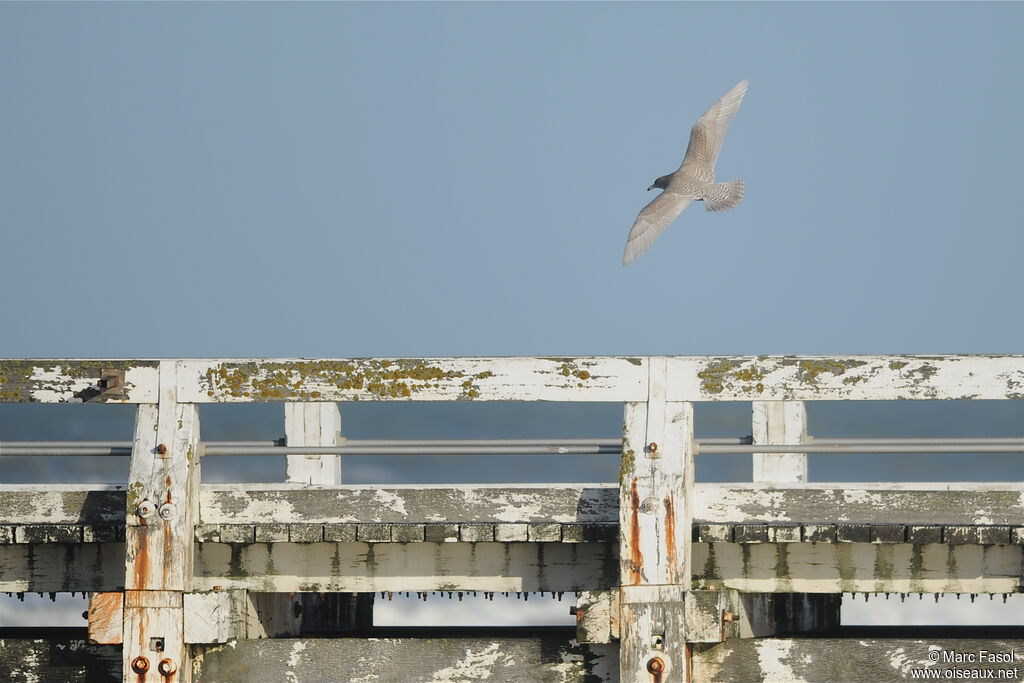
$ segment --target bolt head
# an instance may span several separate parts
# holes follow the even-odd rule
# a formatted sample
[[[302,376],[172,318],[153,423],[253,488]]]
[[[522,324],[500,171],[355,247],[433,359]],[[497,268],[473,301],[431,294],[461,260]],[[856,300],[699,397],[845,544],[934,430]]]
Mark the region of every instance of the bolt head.
[[[654,674],[659,674],[665,672],[665,662],[659,657],[652,657],[647,663],[646,667],[648,672]]]
[[[157,510],[156,506],[152,501],[144,500],[138,505],[137,513],[140,517],[149,518],[156,514]]]
[[[655,498],[650,497],[643,500],[640,506],[641,511],[647,514],[653,514],[657,510],[658,502]]]
[[[168,451],[167,445],[163,444],[158,444],[156,448],[156,453],[160,455],[166,455]]]
[[[144,656],[138,656],[132,660],[131,666],[132,670],[137,673],[142,674],[146,673],[150,667],[149,660]]]
[[[169,676],[177,671],[177,666],[173,659],[166,658],[160,661],[157,668],[159,673],[164,676]]]
[[[648,451],[652,453],[657,452],[658,448],[658,444],[654,442],[651,442],[648,446]]]
[[[166,503],[161,505],[159,509],[159,515],[163,520],[167,520],[171,519],[175,515],[175,511],[174,507],[172,503]]]

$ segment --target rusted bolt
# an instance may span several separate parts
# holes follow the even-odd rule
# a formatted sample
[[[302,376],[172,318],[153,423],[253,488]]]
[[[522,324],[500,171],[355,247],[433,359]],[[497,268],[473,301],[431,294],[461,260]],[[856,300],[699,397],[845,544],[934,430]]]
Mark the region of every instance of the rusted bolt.
[[[157,668],[159,673],[163,676],[169,676],[173,674],[177,671],[177,665],[172,659],[166,658],[160,661]]]
[[[159,515],[161,519],[168,520],[173,517],[175,512],[174,507],[172,503],[165,503],[159,507]]]
[[[156,448],[156,453],[160,455],[166,455],[168,451],[167,446],[164,444],[158,444]]]
[[[156,513],[157,509],[155,504],[148,500],[144,500],[138,505],[137,514],[141,517],[146,518],[150,518]]]
[[[657,443],[653,442],[651,442],[648,446],[648,452],[653,453],[657,452],[658,448],[658,447]]]
[[[150,665],[149,660],[144,656],[138,656],[132,660],[131,667],[135,673],[143,674],[149,671]]]
[[[655,675],[663,673],[665,669],[665,662],[659,657],[652,657],[647,663],[646,667],[648,672]]]
[[[723,622],[730,622],[739,621],[739,616],[738,614],[723,610],[722,617]]]
[[[213,591],[221,591],[223,590],[222,586],[218,585],[214,585],[216,586],[213,586]]]
[[[653,514],[657,509],[658,505],[658,501],[652,497],[648,497],[641,503],[640,507],[641,511],[647,514]]]

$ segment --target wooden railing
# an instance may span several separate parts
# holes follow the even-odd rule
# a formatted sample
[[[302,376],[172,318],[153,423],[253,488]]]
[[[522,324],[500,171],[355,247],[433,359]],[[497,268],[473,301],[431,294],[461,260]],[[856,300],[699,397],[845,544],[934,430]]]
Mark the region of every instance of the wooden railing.
[[[948,356],[770,357],[721,357],[360,359],[0,360],[0,402],[137,403],[128,482],[108,485],[0,485],[0,592],[89,592],[89,645],[79,640],[0,639],[0,671],[59,673],[63,680],[182,681],[378,680],[597,680],[652,681],[849,680],[826,653],[851,646],[841,639],[789,637],[838,627],[841,593],[1018,593],[1024,573],[1024,485],[1017,483],[808,483],[805,451],[812,447],[803,401],[1024,399],[1024,356]],[[338,474],[345,447],[337,404],[352,401],[600,401],[626,405],[618,484],[423,486],[347,486]],[[418,637],[372,640],[370,593],[392,591],[579,592],[576,638],[557,632],[511,637],[461,635],[453,641]],[[286,484],[201,484],[200,415],[203,403],[284,401],[287,447],[325,447],[337,453],[288,454]],[[754,482],[711,484],[694,482],[693,403],[747,400],[752,410]],[[903,680],[914,667],[934,667],[927,642],[859,639],[877,661],[868,680]],[[330,612],[343,639],[302,638]],[[1004,438],[996,450],[1024,451]],[[318,593],[347,594],[335,601]]]

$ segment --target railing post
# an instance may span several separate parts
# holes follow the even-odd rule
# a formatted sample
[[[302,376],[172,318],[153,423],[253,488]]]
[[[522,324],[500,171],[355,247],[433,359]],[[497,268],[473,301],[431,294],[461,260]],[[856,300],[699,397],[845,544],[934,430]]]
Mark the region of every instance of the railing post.
[[[646,403],[626,403],[624,441],[620,482],[620,680],[635,682],[681,683],[689,679],[684,613],[685,595],[690,586],[691,510],[693,475],[693,414],[691,402],[666,402],[666,358],[650,358],[649,399]]]
[[[754,445],[770,445],[803,443],[807,434],[807,421],[805,404],[801,401],[754,401],[753,406],[752,434]],[[807,455],[802,453],[766,454],[757,452],[753,456],[753,482],[807,482]]]
[[[186,683],[191,679],[191,668],[184,640],[183,593],[192,589],[194,525],[198,506],[199,418],[195,404],[179,404],[176,399],[176,363],[172,359],[160,363],[159,404],[139,404],[137,414],[127,491],[125,594],[123,612],[123,681],[135,683],[165,683],[170,680]]]

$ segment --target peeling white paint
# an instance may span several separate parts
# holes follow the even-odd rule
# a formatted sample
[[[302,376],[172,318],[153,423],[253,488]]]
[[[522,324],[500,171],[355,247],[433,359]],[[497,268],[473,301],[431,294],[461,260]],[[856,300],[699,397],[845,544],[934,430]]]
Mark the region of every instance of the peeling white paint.
[[[304,641],[298,640],[292,644],[287,663],[288,669],[294,669],[302,665],[302,660],[301,653],[307,649],[307,645]],[[293,670],[289,670],[286,674],[289,683],[299,683],[299,677]]]
[[[806,679],[798,675],[789,664],[791,651],[794,645],[792,640],[768,638],[760,641],[755,645],[759,670],[764,677],[762,683],[807,683]]]
[[[430,683],[474,683],[478,681],[490,679],[493,673],[491,669],[498,661],[501,655],[499,643],[492,643],[478,652],[467,648],[465,657],[453,666],[442,669],[434,673]]]

